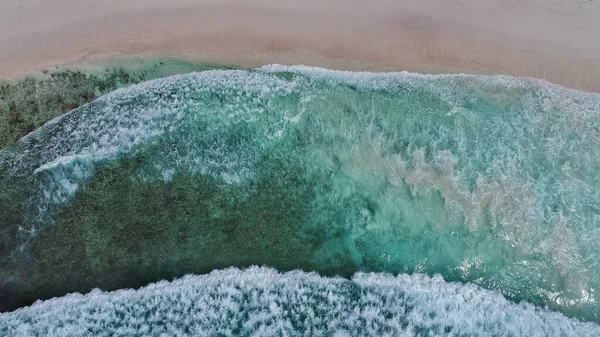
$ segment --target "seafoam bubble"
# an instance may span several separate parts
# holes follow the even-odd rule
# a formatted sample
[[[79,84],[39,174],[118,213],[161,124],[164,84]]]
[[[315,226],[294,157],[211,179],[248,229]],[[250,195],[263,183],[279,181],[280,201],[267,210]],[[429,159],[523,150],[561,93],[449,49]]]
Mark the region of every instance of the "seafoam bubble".
[[[351,280],[322,277],[316,274],[297,271],[282,273],[263,267],[252,267],[244,270],[233,268],[211,272],[207,275],[189,275],[171,282],[162,281],[137,290],[123,290],[104,292],[96,289],[86,295],[74,294],[42,302],[8,313],[0,314],[0,334],[8,336],[112,336],[116,335],[177,336],[251,335],[270,336],[420,336],[424,335],[515,336],[597,336],[600,332],[600,326],[567,318],[558,313],[523,303],[517,304],[505,300],[500,294],[467,284],[447,283],[439,276],[429,277],[421,274],[392,276],[387,274],[357,273]]]

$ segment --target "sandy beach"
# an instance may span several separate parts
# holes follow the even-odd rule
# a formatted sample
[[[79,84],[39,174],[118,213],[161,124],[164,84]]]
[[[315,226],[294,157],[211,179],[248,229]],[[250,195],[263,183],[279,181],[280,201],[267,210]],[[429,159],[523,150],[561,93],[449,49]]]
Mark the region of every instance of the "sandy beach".
[[[385,71],[404,70],[425,73],[461,72],[487,74],[508,74],[517,76],[541,78],[565,86],[588,91],[600,91],[600,2],[584,0],[566,1],[546,0],[471,0],[437,1],[432,0],[368,1],[349,0],[286,2],[270,0],[244,1],[189,0],[175,1],[155,0],[107,1],[73,0],[52,1],[32,0],[12,1],[0,0],[0,78],[13,78],[54,66],[124,56],[165,56],[182,58],[187,60],[248,67],[271,63],[317,65],[336,69]]]

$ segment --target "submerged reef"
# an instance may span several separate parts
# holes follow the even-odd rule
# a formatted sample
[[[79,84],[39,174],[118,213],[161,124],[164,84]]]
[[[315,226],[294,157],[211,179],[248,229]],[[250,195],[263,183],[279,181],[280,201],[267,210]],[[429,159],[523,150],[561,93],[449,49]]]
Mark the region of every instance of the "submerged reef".
[[[123,60],[96,62],[85,67],[74,68],[64,67],[47,70],[40,74],[16,80],[9,80],[0,81],[0,148],[11,145],[27,134],[42,126],[46,122],[60,115],[89,102],[115,89],[153,79],[183,73],[219,68],[225,68],[209,65],[190,63],[173,59],[148,60],[136,59],[123,59]]]

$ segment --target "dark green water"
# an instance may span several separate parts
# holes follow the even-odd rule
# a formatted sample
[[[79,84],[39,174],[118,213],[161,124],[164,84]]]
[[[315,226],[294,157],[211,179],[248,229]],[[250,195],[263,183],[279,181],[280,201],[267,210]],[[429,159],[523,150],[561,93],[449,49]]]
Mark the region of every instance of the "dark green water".
[[[110,61],[89,62],[78,67],[57,68],[46,71],[42,74],[11,81],[0,81],[0,148],[14,144],[22,137],[38,128],[51,119],[91,101],[115,89],[152,79],[170,76],[177,74],[215,69],[226,69],[226,67],[191,63],[175,59],[155,59],[148,60],[132,58]]]
[[[441,274],[446,281],[459,281],[498,291],[513,302],[524,300],[583,320],[600,321],[597,289],[600,284],[600,196],[598,192],[600,160],[600,96],[565,89],[538,81],[501,77],[334,72],[315,68],[273,66],[255,70],[207,71],[157,80],[115,91],[52,121],[0,153],[1,310],[13,309],[37,299],[100,287],[105,290],[141,286],[150,282],[235,266],[265,265],[283,271],[298,269],[348,277],[358,271],[371,272]]]

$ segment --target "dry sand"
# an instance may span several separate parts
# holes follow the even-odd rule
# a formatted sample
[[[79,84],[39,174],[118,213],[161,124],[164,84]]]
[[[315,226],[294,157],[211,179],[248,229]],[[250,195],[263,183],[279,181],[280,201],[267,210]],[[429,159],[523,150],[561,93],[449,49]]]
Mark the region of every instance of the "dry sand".
[[[180,57],[188,60],[248,67],[271,63],[318,65],[336,69],[391,70],[405,70],[426,73],[455,72],[482,73],[498,73],[540,78],[569,87],[600,92],[600,0],[305,0],[299,1],[249,0],[94,0],[0,0],[0,77],[10,78],[58,65],[123,56],[161,56]]]

